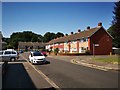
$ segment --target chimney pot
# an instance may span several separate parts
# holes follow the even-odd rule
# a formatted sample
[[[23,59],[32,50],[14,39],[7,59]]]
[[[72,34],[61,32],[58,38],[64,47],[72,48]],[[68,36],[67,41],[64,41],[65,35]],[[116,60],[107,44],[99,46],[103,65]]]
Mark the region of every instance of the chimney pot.
[[[102,23],[100,22],[99,21],[98,26],[102,26]]]
[[[71,32],[71,36],[73,33],[74,32]]]
[[[89,27],[88,25],[87,30],[90,29],[90,25]]]
[[[80,28],[79,30],[78,28],[78,33],[81,32]]]
[[[68,34],[65,34],[65,36],[68,36]]]

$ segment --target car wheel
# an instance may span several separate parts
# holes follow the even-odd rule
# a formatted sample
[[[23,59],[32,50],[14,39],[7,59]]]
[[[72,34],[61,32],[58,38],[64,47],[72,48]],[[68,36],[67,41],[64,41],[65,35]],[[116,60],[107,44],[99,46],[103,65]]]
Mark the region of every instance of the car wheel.
[[[29,59],[28,61],[31,63],[31,61]]]
[[[12,62],[16,60],[15,58],[11,58],[10,61],[12,61]]]
[[[33,59],[31,62],[33,66],[34,64]]]

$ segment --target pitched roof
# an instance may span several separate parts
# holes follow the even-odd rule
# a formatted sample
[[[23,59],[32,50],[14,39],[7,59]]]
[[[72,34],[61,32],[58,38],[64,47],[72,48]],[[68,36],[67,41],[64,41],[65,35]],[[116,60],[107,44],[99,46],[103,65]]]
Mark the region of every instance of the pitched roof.
[[[83,38],[90,37],[102,27],[103,26],[100,26],[86,30],[82,31],[81,32],[70,35],[62,37],[55,39],[52,40],[47,43],[48,44],[59,43],[64,42],[77,40]],[[104,29],[104,28],[103,27],[103,29]]]
[[[45,46],[45,43],[39,42],[19,42],[19,44],[18,42],[19,46],[41,46],[41,47]]]

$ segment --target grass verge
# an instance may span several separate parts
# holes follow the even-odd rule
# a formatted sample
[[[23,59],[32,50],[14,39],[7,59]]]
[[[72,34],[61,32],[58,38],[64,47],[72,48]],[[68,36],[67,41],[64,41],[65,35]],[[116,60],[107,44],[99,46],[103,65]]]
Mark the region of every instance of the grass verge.
[[[93,60],[103,62],[115,64],[120,64],[120,57],[116,56],[112,57],[114,56],[110,56],[106,57],[94,57]]]

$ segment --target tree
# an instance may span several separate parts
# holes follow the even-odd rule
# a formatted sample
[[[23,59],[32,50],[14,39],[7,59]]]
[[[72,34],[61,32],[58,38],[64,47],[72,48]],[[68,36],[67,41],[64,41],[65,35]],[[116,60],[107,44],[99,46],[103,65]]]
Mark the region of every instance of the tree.
[[[51,40],[56,38],[56,37],[55,33],[52,33],[48,32],[44,34],[44,42],[49,42]]]
[[[115,38],[115,34],[114,30],[115,26],[113,24],[111,27],[110,26],[108,30],[107,30],[111,35],[113,38],[112,46],[115,47],[116,47]]]
[[[118,2],[116,2],[114,8],[113,14],[114,14],[113,18],[112,25],[108,30],[108,32],[112,35],[114,39],[113,40],[113,46],[118,47],[116,48],[120,48],[120,1]]]
[[[18,47],[18,42],[21,42],[19,41],[24,42],[49,42],[49,41],[58,37],[60,37],[64,35],[65,34],[63,34],[59,32],[57,34],[48,32],[46,33],[45,33],[44,37],[41,35],[36,34],[31,31],[22,31],[24,32],[20,32],[12,33],[13,34],[9,37],[11,38],[3,38],[3,41],[7,42],[7,46],[8,48],[12,48],[17,49]]]
[[[54,50],[54,54],[57,55],[59,51],[59,48],[55,48]]]
[[[56,36],[57,38],[65,36],[64,35],[64,34],[60,32],[57,32]]]
[[[41,35],[36,34],[30,31],[22,31],[24,32],[20,32],[12,33],[13,34],[9,37],[11,38],[7,40],[6,39],[4,40],[8,41],[8,46],[12,47],[16,49],[18,48],[18,42],[21,42],[19,41],[24,42],[39,42],[43,41],[43,36]]]

